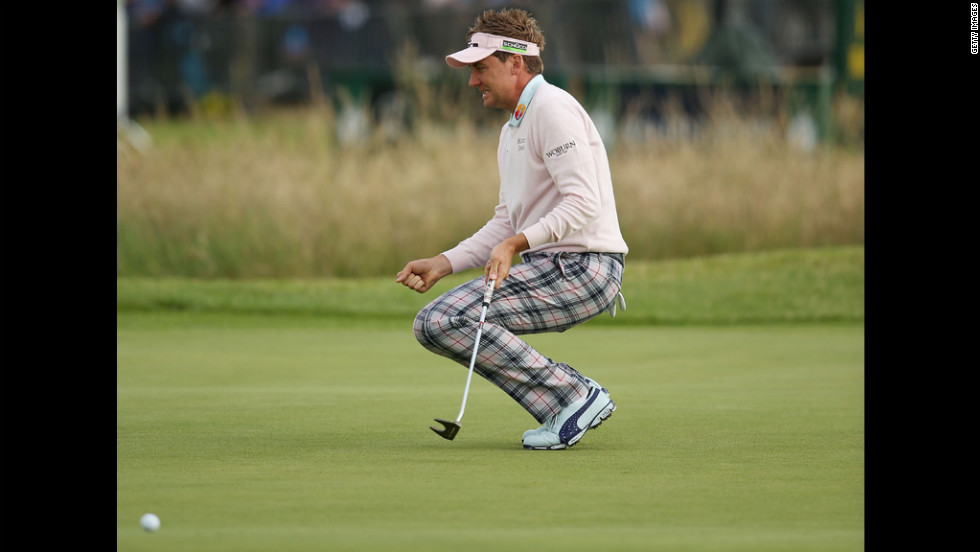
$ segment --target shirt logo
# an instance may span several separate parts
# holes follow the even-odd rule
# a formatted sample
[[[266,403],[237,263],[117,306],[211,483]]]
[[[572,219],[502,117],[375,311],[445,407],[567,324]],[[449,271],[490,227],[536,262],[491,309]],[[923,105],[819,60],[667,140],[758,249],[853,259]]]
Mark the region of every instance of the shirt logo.
[[[514,113],[514,117],[518,120],[521,119],[526,111],[526,105],[524,104],[519,104],[516,109]]]
[[[576,147],[576,143],[574,141],[570,141],[549,151],[545,155],[549,158],[556,158],[561,156],[573,148]]]

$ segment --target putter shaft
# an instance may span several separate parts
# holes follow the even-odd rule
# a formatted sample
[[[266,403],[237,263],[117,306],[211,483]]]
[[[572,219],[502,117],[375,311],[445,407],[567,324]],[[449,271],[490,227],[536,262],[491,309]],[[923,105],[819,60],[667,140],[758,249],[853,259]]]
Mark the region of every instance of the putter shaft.
[[[494,287],[495,279],[490,279],[485,290],[482,304],[482,308],[473,350],[461,405],[460,409],[455,421],[453,422],[437,418],[434,419],[446,427],[442,430],[429,426],[432,430],[441,436],[449,440],[453,439],[461,427],[460,422],[464,413],[476,360],[480,341],[482,334],[482,330]]]

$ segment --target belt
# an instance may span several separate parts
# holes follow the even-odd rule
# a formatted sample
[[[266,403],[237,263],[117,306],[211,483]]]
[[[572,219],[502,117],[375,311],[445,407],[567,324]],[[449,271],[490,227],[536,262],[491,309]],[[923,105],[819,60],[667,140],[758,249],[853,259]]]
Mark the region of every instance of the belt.
[[[591,252],[553,252],[541,251],[543,252],[525,253],[521,253],[520,256],[524,262],[528,262],[530,257],[537,256],[566,255],[598,255],[607,256],[617,261],[623,266],[625,266],[625,255],[621,253]]]

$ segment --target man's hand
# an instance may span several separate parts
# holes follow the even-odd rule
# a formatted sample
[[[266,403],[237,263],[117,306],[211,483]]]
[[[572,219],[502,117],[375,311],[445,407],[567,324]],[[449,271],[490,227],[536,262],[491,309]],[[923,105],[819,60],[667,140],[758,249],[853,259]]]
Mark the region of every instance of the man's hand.
[[[519,233],[514,236],[505,240],[496,246],[492,251],[489,259],[485,268],[485,282],[491,279],[495,280],[495,289],[499,289],[501,282],[509,276],[509,272],[514,256],[530,248],[526,238],[523,233]]]
[[[419,259],[411,261],[397,274],[396,281],[422,294],[432,287],[439,280],[452,273],[452,265],[445,256],[441,255],[425,259]]]

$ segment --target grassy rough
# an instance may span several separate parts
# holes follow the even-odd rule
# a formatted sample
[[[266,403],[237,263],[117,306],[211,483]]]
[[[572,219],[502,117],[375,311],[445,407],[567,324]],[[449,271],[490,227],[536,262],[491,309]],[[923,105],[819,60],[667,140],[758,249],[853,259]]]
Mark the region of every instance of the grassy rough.
[[[117,158],[117,276],[221,278],[300,278],[379,276],[396,272],[409,260],[442,252],[477,230],[490,217],[497,198],[496,127],[481,128],[460,119],[451,125],[420,122],[412,134],[393,142],[377,136],[367,143],[343,147],[332,142],[333,118],[329,110],[313,109],[244,120],[145,122],[154,144],[143,152],[121,150]],[[864,244],[864,152],[831,148],[803,153],[783,141],[776,127],[759,130],[755,124],[725,115],[704,129],[697,140],[664,139],[634,144],[625,141],[609,153],[621,226],[633,259],[658,260],[736,252],[823,246]]]

